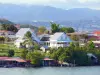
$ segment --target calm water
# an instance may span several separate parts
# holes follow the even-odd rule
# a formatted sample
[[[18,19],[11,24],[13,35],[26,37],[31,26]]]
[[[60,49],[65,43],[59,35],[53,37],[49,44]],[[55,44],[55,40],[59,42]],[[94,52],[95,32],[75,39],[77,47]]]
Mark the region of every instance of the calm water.
[[[45,68],[29,68],[31,69],[25,68],[27,69],[23,68],[0,68],[0,75],[100,75],[100,67],[79,67],[67,68],[69,67],[63,68],[55,68],[47,67]]]

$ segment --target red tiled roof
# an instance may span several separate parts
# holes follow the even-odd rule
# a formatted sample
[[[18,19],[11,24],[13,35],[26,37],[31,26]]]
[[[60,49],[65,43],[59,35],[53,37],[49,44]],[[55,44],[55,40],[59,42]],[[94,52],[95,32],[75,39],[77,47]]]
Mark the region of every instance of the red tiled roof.
[[[13,61],[22,62],[26,62],[26,61],[22,59],[12,58],[7,58],[9,59],[4,59],[8,61]]]
[[[0,60],[4,60],[9,58],[8,57],[0,57]]]
[[[100,31],[95,31],[94,34],[96,34],[100,35]]]
[[[25,60],[20,58],[16,58],[6,57],[0,57],[0,60],[8,61],[12,61],[23,62],[28,62]]]
[[[9,32],[5,30],[0,30],[1,33]]]
[[[52,60],[54,59],[47,58],[42,59],[45,60]]]

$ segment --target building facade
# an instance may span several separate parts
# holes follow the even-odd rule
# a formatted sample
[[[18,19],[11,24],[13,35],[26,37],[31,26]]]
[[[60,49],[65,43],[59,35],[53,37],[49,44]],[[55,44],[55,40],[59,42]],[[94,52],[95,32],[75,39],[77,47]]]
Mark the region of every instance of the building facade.
[[[67,34],[63,32],[58,32],[52,35],[44,35],[41,40],[42,43],[47,46],[53,48],[65,47],[69,46],[70,42],[72,42],[72,41],[69,37],[68,35],[67,37]]]

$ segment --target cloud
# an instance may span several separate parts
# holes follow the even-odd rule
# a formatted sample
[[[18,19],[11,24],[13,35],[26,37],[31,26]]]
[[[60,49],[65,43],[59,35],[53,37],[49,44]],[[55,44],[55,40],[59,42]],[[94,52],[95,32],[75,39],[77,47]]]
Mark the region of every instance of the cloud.
[[[87,8],[85,7],[92,8],[100,8],[100,0],[0,0],[1,3],[8,3],[21,4],[29,4],[42,5],[49,5],[57,7],[66,8],[72,8],[79,7],[83,7]]]

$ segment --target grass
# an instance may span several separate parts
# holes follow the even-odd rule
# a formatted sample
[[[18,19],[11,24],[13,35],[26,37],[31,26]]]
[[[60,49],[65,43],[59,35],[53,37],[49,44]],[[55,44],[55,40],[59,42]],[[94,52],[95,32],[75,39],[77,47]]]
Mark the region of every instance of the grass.
[[[8,51],[10,50],[14,50],[15,54],[15,56],[19,56],[21,52],[21,49],[16,48],[13,44],[0,44],[0,56],[8,56]]]

